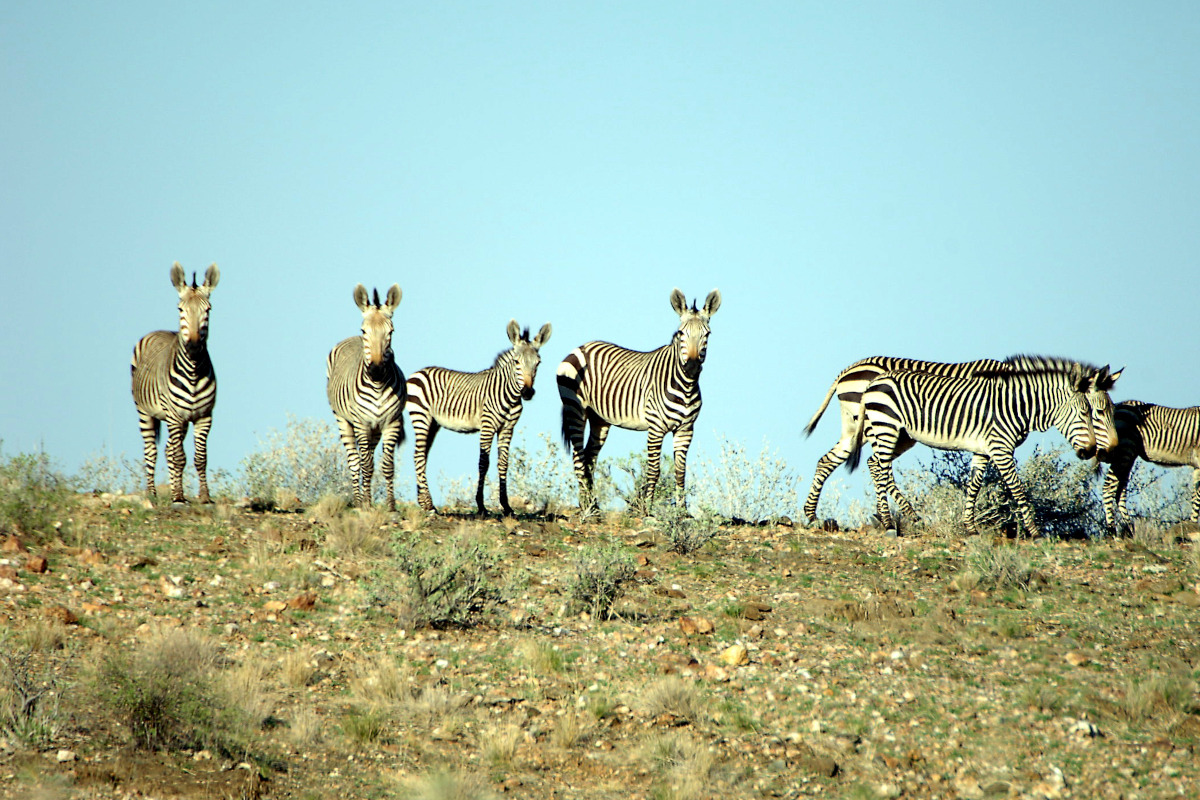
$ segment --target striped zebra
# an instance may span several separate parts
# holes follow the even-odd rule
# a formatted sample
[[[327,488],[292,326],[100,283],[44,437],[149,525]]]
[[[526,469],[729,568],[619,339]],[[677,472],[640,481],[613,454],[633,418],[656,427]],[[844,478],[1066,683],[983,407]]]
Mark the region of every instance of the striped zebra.
[[[478,515],[485,516],[484,488],[493,440],[498,442],[499,499],[504,516],[513,516],[507,493],[509,448],[515,428],[523,409],[523,400],[533,399],[536,372],[540,362],[539,350],[551,336],[552,326],[547,322],[531,340],[528,327],[523,330],[515,319],[507,325],[507,335],[513,346],[497,355],[492,366],[479,372],[464,372],[433,366],[418,370],[408,380],[409,412],[414,434],[414,464],[417,481],[418,503],[425,511],[435,511],[426,476],[428,454],[437,433],[442,427],[461,433],[480,432],[478,481],[476,498]]]
[[[371,298],[361,283],[354,288],[353,297],[363,316],[361,335],[344,339],[333,348],[327,358],[327,397],[336,419],[341,441],[346,451],[355,505],[369,506],[372,500],[371,489],[376,445],[382,443],[381,468],[386,487],[386,505],[389,510],[395,511],[394,484],[394,450],[404,440],[403,411],[406,400],[405,377],[395,362],[391,345],[393,329],[392,315],[402,298],[400,286],[393,284],[381,304],[377,288]]]
[[[1013,452],[1032,432],[1057,427],[1081,458],[1091,458],[1097,451],[1096,423],[1104,429],[1100,438],[1109,443],[1117,442],[1109,391],[1121,373],[1062,359],[1034,356],[1014,356],[1007,360],[1009,370],[982,370],[970,376],[941,376],[918,372],[886,373],[871,381],[863,396],[865,424],[850,458],[852,469],[858,462],[863,435],[871,441],[873,452],[867,462],[875,485],[879,520],[887,528],[893,527],[887,495],[896,497],[904,513],[916,517],[915,510],[897,489],[891,463],[918,442],[941,449],[973,452],[966,502],[966,527],[969,533],[978,532],[973,511],[989,458],[1017,503],[1024,527],[1032,535],[1041,535],[1017,470]]]
[[[179,295],[179,331],[154,331],[141,338],[134,347],[131,365],[132,391],[143,439],[147,495],[156,497],[155,472],[160,423],[165,422],[168,430],[166,457],[174,503],[184,503],[183,474],[187,461],[183,443],[189,424],[194,425],[194,462],[199,482],[199,503],[211,503],[206,475],[207,452],[206,445],[216,399],[216,378],[207,347],[210,294],[219,281],[219,270],[214,263],[207,269],[204,283],[198,286],[194,272],[189,286],[183,269],[177,261],[170,270],[170,279]]]
[[[701,405],[699,380],[706,353],[710,317],[718,310],[722,297],[717,289],[709,293],[702,308],[688,307],[684,294],[677,288],[670,293],[671,306],[681,319],[671,342],[649,352],[634,351],[603,341],[592,341],[574,349],[558,367],[557,378],[562,405],[562,434],[573,455],[574,469],[580,488],[580,509],[585,517],[599,512],[594,490],[594,466],[611,426],[648,432],[644,499],[652,498],[659,478],[662,441],[667,432],[672,432],[677,501],[684,503],[686,458]],[[584,433],[587,423],[591,427],[585,444]]]
[[[1104,481],[1102,492],[1106,524],[1118,534],[1132,533],[1132,521],[1126,506],[1126,492],[1132,468],[1138,458],[1165,467],[1192,466],[1194,487],[1191,508],[1191,521],[1200,521],[1200,407],[1173,408],[1129,399],[1116,405],[1114,415],[1119,441],[1117,447],[1104,459],[1111,463]]]
[[[946,363],[885,356],[863,358],[846,367],[838,374],[817,411],[804,429],[806,437],[812,434],[835,393],[839,401],[842,427],[839,441],[817,463],[811,488],[803,508],[803,514],[811,522],[816,520],[820,493],[830,474],[850,456],[860,431],[863,414],[862,395],[871,382],[884,373],[906,371],[917,371],[935,375],[963,377],[975,374],[981,370],[1002,371],[1010,368],[1006,362],[994,360],[982,360],[960,363]]]

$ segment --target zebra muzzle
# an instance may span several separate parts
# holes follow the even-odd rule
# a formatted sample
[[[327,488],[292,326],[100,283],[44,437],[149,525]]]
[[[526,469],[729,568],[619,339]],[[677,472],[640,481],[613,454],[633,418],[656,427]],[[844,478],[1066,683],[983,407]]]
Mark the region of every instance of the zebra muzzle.
[[[531,386],[526,386],[522,388],[521,395],[523,399],[527,401],[532,399],[535,394],[535,389]]]

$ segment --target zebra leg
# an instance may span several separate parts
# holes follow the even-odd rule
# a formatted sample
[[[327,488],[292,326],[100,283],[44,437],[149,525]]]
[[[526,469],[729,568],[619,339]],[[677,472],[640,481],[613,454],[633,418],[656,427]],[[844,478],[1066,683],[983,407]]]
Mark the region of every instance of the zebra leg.
[[[186,466],[186,456],[183,443],[188,426],[187,421],[177,422],[168,421],[167,425],[168,429],[168,438],[166,452],[170,482],[172,490],[172,503],[187,503],[183,488],[183,473]]]
[[[810,491],[803,507],[803,513],[808,522],[816,522],[819,499],[823,486],[830,474],[849,457],[850,452],[848,447],[843,448],[843,442],[839,441],[837,445],[818,460],[816,467]]]
[[[644,506],[644,512],[648,514],[653,511],[653,503],[661,468],[661,449],[665,431],[650,428],[647,441],[647,460],[643,484],[638,493],[640,495],[639,500]]]
[[[401,416],[384,428],[381,435],[382,448],[381,459],[381,468],[386,487],[386,503],[388,511],[396,511],[396,506],[394,492],[394,455],[396,447],[404,440],[403,417]]]
[[[880,523],[885,530],[894,529],[894,524],[889,505],[888,497],[889,476],[891,475],[890,464],[884,465],[878,453],[874,453],[867,459],[867,465],[875,488],[877,503],[877,514]]]
[[[966,490],[965,517],[965,527],[968,535],[975,535],[979,533],[974,517],[977,498],[983,484],[988,458],[985,454],[973,454]]]
[[[1191,511],[1191,522],[1200,522],[1200,469],[1194,469],[1193,474],[1193,495]]]
[[[1127,489],[1134,461],[1123,457],[1118,449],[1118,453],[1111,463],[1103,483],[1102,494],[1106,526],[1115,534],[1119,536],[1132,534],[1132,526],[1126,506]]]
[[[686,509],[686,495],[685,491],[687,454],[693,434],[693,430],[689,428],[685,430],[676,430],[673,434],[674,466],[676,490],[676,502],[678,507]]]
[[[490,424],[485,420],[480,436],[479,459],[479,472],[476,497],[477,507],[477,515],[484,518],[487,513],[484,501],[485,482],[490,460],[490,452],[495,434]]]
[[[157,442],[160,431],[160,420],[146,413],[139,410],[139,427],[144,441],[144,466],[146,481],[147,495],[150,499],[156,497],[155,474],[155,469],[157,457]]]
[[[212,417],[208,416],[195,421],[193,429],[194,457],[194,462],[198,477],[199,485],[198,503],[206,504],[211,503],[206,473],[207,459],[206,441],[212,424]]]
[[[577,475],[581,475],[581,493],[580,500],[581,514],[586,517],[599,514],[599,507],[594,484],[594,472],[599,453],[605,442],[611,426],[593,414],[589,414],[588,419],[590,426],[588,441],[577,461]]]
[[[423,414],[411,414],[414,436],[414,465],[417,483],[417,498],[419,506],[427,512],[435,511],[428,485],[426,474],[426,469],[428,454],[440,426],[430,417]],[[410,406],[414,411],[417,406]]]
[[[992,451],[991,458],[1018,507],[1018,511],[1023,525],[1033,539],[1042,536],[1042,532],[1037,525],[1034,513],[1023,485],[1020,479],[1015,460],[1011,452]]]
[[[902,455],[914,446],[915,441],[905,434],[899,437],[891,451],[888,469],[888,477],[890,481],[890,493],[900,508],[900,513],[902,517],[915,520],[920,518],[909,501],[900,491],[894,479],[891,465]]]
[[[350,475],[353,502],[356,506],[361,504],[360,473],[359,456],[354,429],[349,421],[338,416],[336,420],[339,431],[339,437],[347,454],[347,464]]]
[[[363,508],[369,508],[372,504],[372,493],[371,488],[374,466],[374,449],[378,439],[378,434],[360,427],[356,432],[356,444],[358,453],[361,493],[360,497],[356,499],[356,504]]]
[[[515,427],[516,419],[511,419],[500,431],[498,437],[498,450],[497,461],[499,488],[499,499],[504,516],[514,516],[509,503],[507,488],[507,475],[509,463],[509,450]]]

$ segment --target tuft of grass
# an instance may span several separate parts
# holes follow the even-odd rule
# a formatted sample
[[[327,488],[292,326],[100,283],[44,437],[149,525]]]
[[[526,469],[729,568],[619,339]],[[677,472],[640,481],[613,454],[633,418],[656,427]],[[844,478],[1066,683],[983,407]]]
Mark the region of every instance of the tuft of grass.
[[[633,578],[636,571],[636,562],[633,556],[615,540],[611,539],[602,544],[583,547],[574,558],[574,575],[566,589],[575,611],[589,611],[593,617],[602,618],[608,616],[614,603],[624,591],[624,585]]]
[[[415,682],[411,671],[401,667],[394,658],[385,654],[378,654],[357,664],[351,673],[349,681],[350,688],[356,698],[371,704],[380,705],[397,704],[410,695]]]
[[[56,739],[63,721],[60,712],[60,696],[56,681],[49,671],[42,673],[35,668],[33,661],[36,651],[27,646],[20,646],[11,641],[0,641],[0,738],[10,737],[32,748],[42,749],[47,747]]]
[[[0,456],[0,533],[11,532],[43,541],[51,539],[68,517],[74,504],[74,496],[67,480],[54,468],[49,456],[44,453],[22,453],[8,457]]]
[[[996,589],[1012,588],[1029,589],[1037,575],[1029,560],[1019,548],[1007,546],[997,546],[989,539],[978,537],[968,543],[964,571],[958,578],[960,588],[986,587]]]
[[[662,525],[668,551],[688,555],[702,548],[714,539],[719,531],[718,520],[710,514],[705,514],[698,518],[691,516],[684,507],[672,504],[663,504],[657,513]]]
[[[661,775],[661,783],[656,785],[653,796],[665,800],[696,800],[707,795],[709,778],[715,764],[715,757],[711,749],[691,736],[680,732],[671,732],[656,737],[649,742],[646,755],[654,771]]]
[[[567,713],[560,717],[550,735],[551,743],[556,747],[563,750],[567,750],[588,744],[595,739],[599,729],[594,721],[571,713]]]
[[[524,736],[522,729],[516,725],[509,724],[490,728],[481,734],[479,744],[480,754],[485,764],[496,770],[506,770],[511,768],[515,758],[517,749]]]
[[[348,742],[357,747],[361,747],[377,743],[383,739],[387,720],[387,716],[384,710],[378,707],[355,707],[346,711],[340,721],[340,728]]]
[[[530,639],[525,641],[519,646],[518,651],[520,656],[534,674],[543,675],[561,673],[564,667],[563,654],[551,644]]]
[[[280,664],[280,674],[285,685],[295,688],[304,688],[313,684],[318,674],[317,664],[310,649],[304,648],[298,648],[290,651],[282,657]]]
[[[328,528],[343,517],[348,507],[346,500],[342,495],[329,493],[321,496],[308,510],[309,516],[321,526]]]
[[[400,796],[414,800],[492,800],[496,796],[488,789],[484,780],[476,775],[458,772],[452,773],[439,772],[432,774],[410,778],[404,782]]]
[[[1118,707],[1119,715],[1131,723],[1143,723],[1158,719],[1173,720],[1181,715],[1195,713],[1200,707],[1196,698],[1197,684],[1184,674],[1156,672],[1140,678],[1132,678],[1125,683],[1122,701]]]
[[[647,714],[656,717],[663,714],[669,714],[691,723],[698,722],[706,716],[706,701],[696,684],[675,676],[669,676],[659,679],[647,686],[642,697],[642,703]]]
[[[391,554],[391,537],[387,532],[388,519],[385,511],[373,507],[354,511],[332,519],[327,529],[324,544],[326,550],[332,554],[342,558],[357,560],[383,557]]]

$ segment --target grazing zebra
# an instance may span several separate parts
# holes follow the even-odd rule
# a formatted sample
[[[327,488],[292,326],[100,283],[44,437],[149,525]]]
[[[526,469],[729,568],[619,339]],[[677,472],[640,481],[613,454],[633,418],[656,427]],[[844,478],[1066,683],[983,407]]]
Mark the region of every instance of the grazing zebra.
[[[876,490],[878,515],[884,527],[893,527],[887,500],[889,493],[897,498],[904,513],[916,516],[914,509],[896,487],[891,463],[918,442],[941,449],[973,452],[967,489],[966,526],[969,533],[977,532],[973,511],[989,458],[993,462],[1017,504],[1025,528],[1032,535],[1041,535],[1017,470],[1013,452],[1032,432],[1057,427],[1082,459],[1094,456],[1097,446],[1096,423],[1104,429],[1100,438],[1114,444],[1117,440],[1109,391],[1121,373],[1062,359],[1033,356],[1014,356],[1007,360],[1009,370],[981,370],[971,376],[939,376],[918,372],[886,373],[872,381],[864,393],[865,423],[863,431],[874,449],[868,463]],[[852,469],[857,463],[862,441],[861,433],[850,457]]]
[[[417,480],[418,504],[426,511],[435,511],[427,481],[426,467],[429,450],[438,431],[442,427],[461,433],[480,433],[478,482],[476,498],[478,515],[485,516],[484,487],[493,440],[498,440],[499,499],[504,516],[513,516],[507,493],[507,480],[509,449],[515,426],[523,410],[522,401],[533,399],[536,372],[540,362],[539,350],[551,336],[552,326],[547,322],[531,340],[528,328],[522,329],[516,320],[510,320],[506,332],[513,347],[497,355],[492,366],[479,372],[462,372],[434,366],[419,369],[408,379],[409,411],[414,433],[414,464]]]
[[[1132,533],[1132,522],[1126,506],[1126,491],[1132,469],[1137,458],[1165,467],[1192,466],[1194,487],[1191,508],[1191,521],[1200,521],[1200,407],[1172,408],[1129,399],[1116,405],[1114,415],[1119,441],[1117,446],[1105,459],[1111,463],[1101,490],[1107,527],[1121,534]]]
[[[837,376],[817,411],[804,429],[806,436],[811,435],[836,392],[839,400],[842,426],[839,440],[817,463],[810,492],[803,507],[803,514],[810,522],[816,520],[819,498],[824,484],[830,474],[850,456],[861,428],[863,413],[862,395],[871,381],[887,372],[916,371],[937,375],[959,377],[969,376],[981,370],[1002,371],[1010,368],[1004,361],[983,360],[961,363],[946,363],[885,356],[876,356],[859,360],[843,369]]]
[[[155,470],[160,423],[166,421],[168,432],[166,456],[174,503],[184,503],[183,474],[186,464],[183,442],[189,423],[194,425],[194,461],[199,481],[199,503],[211,503],[206,475],[206,446],[216,399],[216,378],[207,347],[210,294],[219,281],[219,270],[214,263],[207,269],[204,283],[197,286],[195,272],[189,287],[183,269],[177,261],[170,270],[171,283],[179,293],[179,328],[178,332],[154,331],[141,338],[134,347],[131,365],[132,391],[144,444],[144,457],[147,495],[156,497]]]
[[[634,351],[602,341],[592,341],[574,349],[558,367],[557,378],[562,405],[562,434],[573,455],[574,469],[580,488],[580,508],[585,517],[599,512],[594,492],[593,472],[596,459],[612,425],[631,430],[648,431],[644,498],[651,499],[659,478],[662,441],[667,432],[672,432],[677,501],[684,503],[686,456],[701,407],[699,380],[706,353],[710,317],[718,310],[722,297],[717,289],[709,293],[702,309],[687,306],[684,294],[677,288],[670,293],[670,304],[681,320],[670,343],[649,352]],[[585,447],[584,432],[587,423],[591,426]]]
[[[401,288],[394,283],[388,291],[385,302],[381,303],[377,288],[370,299],[364,285],[358,284],[353,293],[354,301],[363,314],[362,335],[344,339],[332,349],[327,358],[327,395],[339,429],[341,441],[346,451],[355,505],[370,506],[375,446],[382,442],[382,472],[386,486],[386,503],[389,510],[395,511],[394,484],[394,450],[404,440],[403,411],[406,402],[405,377],[394,360],[391,344],[393,329],[392,315],[402,298]]]

